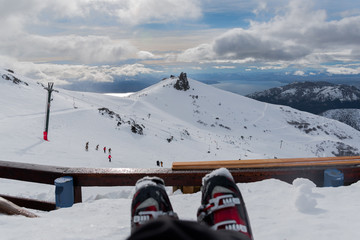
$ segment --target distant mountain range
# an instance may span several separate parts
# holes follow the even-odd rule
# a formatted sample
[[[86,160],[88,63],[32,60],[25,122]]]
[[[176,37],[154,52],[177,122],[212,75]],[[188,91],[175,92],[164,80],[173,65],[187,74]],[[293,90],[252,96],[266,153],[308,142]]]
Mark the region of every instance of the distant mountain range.
[[[264,102],[289,106],[301,110],[335,119],[345,123],[359,130],[360,130],[360,121],[356,113],[360,108],[360,89],[356,88],[357,87],[341,84],[335,84],[327,82],[295,82],[285,86],[273,88],[260,92],[247,95],[249,97]]]

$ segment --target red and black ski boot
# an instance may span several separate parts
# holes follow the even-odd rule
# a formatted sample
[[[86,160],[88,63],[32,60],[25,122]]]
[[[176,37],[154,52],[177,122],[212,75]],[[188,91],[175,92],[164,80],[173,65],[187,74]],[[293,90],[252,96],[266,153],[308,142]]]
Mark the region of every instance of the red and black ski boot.
[[[133,232],[137,227],[146,223],[150,220],[155,219],[162,216],[168,216],[173,218],[178,219],[177,215],[173,210],[171,203],[165,190],[164,182],[161,178],[155,177],[145,177],[137,181],[135,188],[135,193],[133,197],[131,209],[131,231]]]
[[[251,239],[253,239],[252,232],[245,204],[239,189],[238,189],[230,172],[224,168],[220,168],[208,174],[203,178],[202,195],[201,205],[197,213],[198,222],[207,224],[216,230],[231,230],[239,232]]]

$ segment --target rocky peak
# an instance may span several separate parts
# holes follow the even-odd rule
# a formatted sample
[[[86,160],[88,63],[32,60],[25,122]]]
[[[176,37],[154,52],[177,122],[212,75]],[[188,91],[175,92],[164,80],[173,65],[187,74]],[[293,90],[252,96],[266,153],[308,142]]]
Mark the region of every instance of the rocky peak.
[[[186,73],[182,72],[181,73],[179,77],[179,78],[174,85],[174,88],[178,90],[181,90],[185,91],[189,89],[190,88]]]

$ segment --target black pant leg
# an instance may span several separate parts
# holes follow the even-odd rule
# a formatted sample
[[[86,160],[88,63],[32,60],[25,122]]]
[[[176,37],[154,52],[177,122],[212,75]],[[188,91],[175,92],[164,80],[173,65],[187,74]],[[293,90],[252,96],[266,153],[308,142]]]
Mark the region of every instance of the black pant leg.
[[[171,218],[163,217],[156,220],[150,221],[146,224],[140,227],[134,232],[129,236],[128,240],[159,240],[163,239],[176,240],[200,240],[204,239],[209,240],[250,240],[249,237],[239,232],[222,230],[218,231],[213,230],[209,227],[198,223],[193,221],[189,221],[177,220]]]

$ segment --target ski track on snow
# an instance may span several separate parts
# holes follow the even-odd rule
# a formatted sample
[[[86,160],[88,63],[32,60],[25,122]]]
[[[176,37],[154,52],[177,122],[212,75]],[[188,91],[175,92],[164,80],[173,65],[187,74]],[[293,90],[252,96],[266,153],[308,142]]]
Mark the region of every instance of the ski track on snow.
[[[252,122],[255,124],[256,123],[265,117],[265,112],[266,112],[268,107],[268,103],[264,103],[264,108],[262,112],[261,111],[261,116]]]

